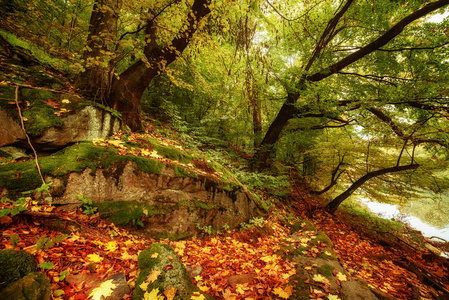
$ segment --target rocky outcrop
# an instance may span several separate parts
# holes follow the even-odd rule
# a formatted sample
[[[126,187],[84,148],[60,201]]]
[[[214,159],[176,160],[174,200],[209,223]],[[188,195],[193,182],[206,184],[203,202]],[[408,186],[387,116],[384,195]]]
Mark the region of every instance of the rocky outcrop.
[[[63,205],[80,204],[80,196],[91,199],[101,208],[103,204],[110,202],[118,202],[121,208],[111,208],[111,210],[123,210],[123,202],[128,202],[128,207],[132,206],[131,211],[140,209],[143,213],[141,219],[145,225],[145,231],[151,235],[169,234],[176,235],[193,233],[201,227],[210,225],[218,230],[224,227],[235,228],[241,223],[260,215],[262,211],[255,202],[253,196],[241,187],[237,187],[225,189],[216,182],[204,176],[192,177],[177,177],[172,166],[167,165],[162,169],[161,174],[150,174],[140,171],[134,162],[128,161],[124,164],[116,164],[105,169],[97,168],[94,172],[89,168],[80,173],[70,172],[65,179],[47,177],[47,182],[53,182],[51,188],[53,205]],[[107,216],[109,211],[103,211]]]
[[[119,131],[121,127],[121,120],[118,115],[95,103],[88,103],[84,99],[71,95],[52,91],[20,87],[18,99],[22,108],[22,116],[24,117],[25,127],[33,145],[37,150],[48,151],[62,148],[70,144],[82,141],[92,141],[99,138],[106,138]],[[15,96],[14,87],[0,87],[0,93],[8,98],[9,102],[0,102],[0,109],[0,147],[7,146],[17,146],[29,148],[28,142],[20,124],[19,118],[14,100]]]

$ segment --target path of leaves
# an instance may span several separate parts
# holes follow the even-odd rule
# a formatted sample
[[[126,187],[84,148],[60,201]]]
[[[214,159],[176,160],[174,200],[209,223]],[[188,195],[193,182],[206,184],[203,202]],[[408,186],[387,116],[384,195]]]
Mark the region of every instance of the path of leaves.
[[[423,250],[413,249],[403,244],[405,246],[389,247],[380,245],[374,238],[370,238],[364,235],[364,231],[360,228],[364,226],[360,221],[350,220],[350,216],[340,213],[333,216],[317,208],[313,214],[313,221],[318,230],[324,231],[332,241],[333,247],[344,267],[352,276],[360,278],[367,282],[372,286],[398,299],[413,299],[413,293],[419,294],[420,299],[436,299],[439,295],[433,288],[420,282],[416,274],[404,268],[400,261],[410,260],[431,272],[443,281],[442,285],[449,289],[449,283],[446,278],[448,271],[445,266],[432,259],[423,259],[428,253]],[[306,210],[303,205],[298,204],[296,213],[301,214]],[[308,198],[308,205],[320,201]],[[303,200],[305,195],[301,195]]]

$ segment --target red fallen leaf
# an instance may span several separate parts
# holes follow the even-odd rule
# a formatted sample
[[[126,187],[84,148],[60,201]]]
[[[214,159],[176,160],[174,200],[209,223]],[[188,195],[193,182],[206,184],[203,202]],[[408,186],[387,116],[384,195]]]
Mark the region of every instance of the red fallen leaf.
[[[52,99],[49,99],[45,101],[46,104],[51,106],[55,108],[59,108],[60,107],[60,103]]]
[[[164,269],[164,271],[167,271],[173,268],[173,266],[171,265],[167,265]]]
[[[21,177],[20,176],[20,172],[19,172],[14,176],[17,178]]]
[[[78,293],[80,294],[76,294],[74,297],[75,300],[83,300],[88,298],[88,296],[83,293]]]
[[[310,282],[310,278],[309,278],[303,282],[309,284]]]

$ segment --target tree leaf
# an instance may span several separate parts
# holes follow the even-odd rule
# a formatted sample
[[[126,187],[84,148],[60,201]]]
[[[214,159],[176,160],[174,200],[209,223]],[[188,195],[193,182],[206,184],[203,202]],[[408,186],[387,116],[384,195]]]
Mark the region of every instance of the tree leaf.
[[[113,283],[113,279],[102,282],[99,287],[93,289],[89,296],[90,297],[92,297],[92,300],[102,300],[102,299],[110,296],[113,292],[117,285]]]

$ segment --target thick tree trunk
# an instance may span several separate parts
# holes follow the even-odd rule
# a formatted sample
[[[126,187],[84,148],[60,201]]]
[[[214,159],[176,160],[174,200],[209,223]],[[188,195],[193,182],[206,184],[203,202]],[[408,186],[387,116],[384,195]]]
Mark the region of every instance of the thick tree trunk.
[[[412,165],[398,166],[378,170],[376,171],[370,172],[365,175],[352,184],[349,188],[327,204],[326,208],[332,215],[336,211],[339,205],[346,199],[353,194],[353,192],[363,185],[368,180],[378,176],[390,173],[397,172],[419,168],[419,164],[410,164]]]
[[[93,9],[89,25],[89,31],[86,45],[86,49],[83,54],[85,71],[80,75],[76,85],[88,95],[95,97],[101,101],[106,97],[111,81],[112,66],[110,64],[111,58],[111,54],[113,50],[117,32],[118,8],[118,0],[96,0]]]
[[[412,22],[426,15],[431,12],[436,10],[449,4],[449,0],[440,0],[426,5],[420,9],[407,16],[374,41],[357,51],[351,54],[334,64],[312,75],[303,78],[298,87],[299,93],[306,88],[306,82],[318,82],[336,73],[355,62],[385,45],[402,32],[405,27]],[[290,119],[294,117],[296,109],[294,105],[300,95],[297,95],[296,99],[291,99],[289,93],[289,96],[271,125],[270,126],[260,146],[255,154],[253,165],[258,169],[268,166],[268,160],[274,145],[277,141],[282,131]]]
[[[113,108],[119,111],[122,115],[124,123],[128,125],[133,131],[137,131],[141,129],[140,109],[140,101],[143,93],[153,78],[161,72],[181,54],[187,46],[197,29],[199,23],[204,17],[210,13],[209,4],[209,0],[195,0],[189,13],[184,28],[170,44],[164,48],[157,46],[152,39],[146,46],[144,52],[146,61],[140,60],[123,72],[118,79],[114,80],[109,98],[109,105]],[[147,26],[146,34],[150,36],[154,33],[154,24],[152,20]]]

